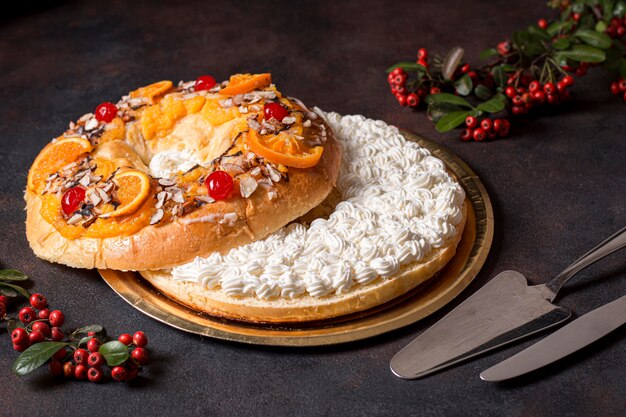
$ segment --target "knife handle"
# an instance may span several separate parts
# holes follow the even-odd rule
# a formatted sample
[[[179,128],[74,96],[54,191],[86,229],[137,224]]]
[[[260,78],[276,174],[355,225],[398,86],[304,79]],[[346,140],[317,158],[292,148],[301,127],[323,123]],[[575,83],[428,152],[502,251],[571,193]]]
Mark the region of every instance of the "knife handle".
[[[552,293],[549,301],[553,301],[561,287],[574,275],[583,269],[608,255],[626,246],[626,226],[605,240],[583,255],[566,268],[557,276],[547,283],[545,285]]]

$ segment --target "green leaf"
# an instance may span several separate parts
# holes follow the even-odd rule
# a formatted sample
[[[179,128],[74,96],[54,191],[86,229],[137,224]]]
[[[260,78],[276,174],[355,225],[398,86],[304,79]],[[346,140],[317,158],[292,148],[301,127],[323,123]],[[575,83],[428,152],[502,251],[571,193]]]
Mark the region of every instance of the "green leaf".
[[[499,56],[499,54],[495,48],[491,48],[484,50],[480,53],[479,57],[482,61],[483,60],[496,56]]]
[[[496,66],[491,69],[492,76],[493,76],[497,86],[501,87],[499,88],[504,88],[506,84],[506,77],[504,71],[504,69],[500,66]]]
[[[446,93],[441,93],[439,94],[429,95],[426,97],[426,101],[428,104],[435,103],[445,103],[459,105],[459,106],[472,108],[472,105],[468,101],[461,97],[452,94]]]
[[[560,39],[559,39],[553,43],[553,48],[559,50],[561,50],[569,48],[571,44],[568,38],[562,38]]]
[[[77,347],[79,347],[84,344],[88,344],[86,343],[94,337],[91,336],[86,336],[82,338],[81,338],[78,343]]]
[[[573,61],[595,63],[602,62],[605,60],[606,56],[605,52],[600,49],[591,46],[585,45],[574,45],[571,49],[558,52],[555,56],[558,59],[562,58],[569,59]]]
[[[462,59],[464,53],[463,49],[457,46],[450,50],[443,62],[441,71],[442,75],[445,80],[451,80],[453,76],[456,69],[460,63]]]
[[[68,345],[66,342],[41,342],[33,345],[20,354],[14,363],[12,368],[15,373],[20,376],[23,376],[31,372],[45,363],[60,349]]]
[[[484,100],[488,100],[494,95],[493,91],[484,85],[480,84],[474,89],[474,93],[479,99]]]
[[[605,32],[608,26],[606,22],[602,21],[598,21],[595,26],[595,31],[603,33],[604,32]]]
[[[109,367],[117,366],[125,362],[129,357],[128,347],[122,343],[118,341],[111,341],[100,345],[99,351],[104,357]]]
[[[449,113],[441,118],[436,124],[436,130],[441,133],[446,132],[453,129],[462,124],[470,113],[470,111],[458,111]]]
[[[545,51],[545,47],[541,41],[537,36],[533,35],[527,31],[518,31],[513,33],[512,37],[512,41],[518,51],[522,54],[528,57],[533,57],[541,54]]]
[[[1,294],[8,297],[16,297],[18,296],[18,292],[8,287],[4,287],[0,285],[0,294]]]
[[[573,19],[567,19],[567,20],[560,22],[555,22],[548,26],[546,30],[547,33],[552,37],[563,31],[567,31],[571,28],[574,23]]]
[[[439,103],[435,102],[428,105],[427,110],[427,115],[431,121],[435,123],[441,119],[442,117],[451,112],[458,111],[462,110],[462,108],[454,104],[446,103]]]
[[[502,95],[497,95],[497,96],[489,100],[478,105],[477,108],[478,110],[490,113],[497,113],[505,109],[505,101]]]
[[[470,94],[473,88],[473,84],[471,79],[469,75],[465,74],[453,83],[457,92],[462,96],[466,96]]]
[[[538,26],[533,25],[528,28],[528,32],[532,35],[533,35],[541,39],[546,41],[550,41],[551,40],[551,36],[547,33],[547,31],[538,27]]]
[[[625,15],[626,13],[626,3],[622,0],[621,0],[616,3],[614,8],[613,11],[613,16],[617,17],[621,17]]]
[[[100,325],[96,324],[92,324],[79,328],[72,332],[72,336],[74,336],[78,334],[84,334],[92,332],[96,333],[101,332],[104,328]]]
[[[584,29],[580,29],[573,35],[580,39],[585,43],[591,46],[603,49],[607,49],[611,47],[612,41],[610,37],[606,34],[597,32],[594,30]]]
[[[28,279],[28,276],[19,271],[10,269],[2,269],[4,270],[0,270],[0,281],[23,281]]]
[[[402,68],[407,71],[424,71],[426,70],[423,66],[418,64],[415,62],[400,62],[393,65],[386,70],[387,74],[391,72],[397,68]]]
[[[5,282],[0,282],[0,292],[5,292],[4,290],[8,287],[27,298],[31,297],[30,296],[30,293],[23,288],[17,285],[10,284]],[[10,295],[13,297],[17,295],[17,294],[13,295]]]

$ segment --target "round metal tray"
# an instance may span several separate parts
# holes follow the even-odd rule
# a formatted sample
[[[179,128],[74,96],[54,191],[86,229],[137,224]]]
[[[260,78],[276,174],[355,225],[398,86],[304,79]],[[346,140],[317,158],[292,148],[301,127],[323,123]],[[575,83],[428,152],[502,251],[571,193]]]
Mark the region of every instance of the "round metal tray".
[[[320,322],[297,325],[258,325],[226,320],[197,312],[170,299],[154,288],[137,273],[108,270],[99,270],[100,274],[112,289],[136,309],[153,318],[178,329],[215,338],[252,344],[282,346],[315,346],[337,344],[368,338],[411,324],[433,313],[459,295],[475,277],[484,263],[492,243],[494,227],[493,211],[489,196],[480,180],[467,164],[445,147],[406,131],[401,131],[405,137],[428,149],[445,163],[450,171],[454,173],[466,192],[467,222],[455,256],[436,276],[412,291],[385,304],[360,313]]]

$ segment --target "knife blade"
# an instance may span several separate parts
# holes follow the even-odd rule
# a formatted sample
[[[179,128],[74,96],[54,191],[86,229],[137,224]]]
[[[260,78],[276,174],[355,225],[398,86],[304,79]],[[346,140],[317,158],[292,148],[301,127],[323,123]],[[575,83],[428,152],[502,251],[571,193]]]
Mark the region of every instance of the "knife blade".
[[[535,344],[513,356],[482,372],[479,377],[486,381],[500,381],[517,377],[540,368],[556,361],[584,347],[615,330],[626,323],[626,295],[618,299],[594,310],[582,316]]]

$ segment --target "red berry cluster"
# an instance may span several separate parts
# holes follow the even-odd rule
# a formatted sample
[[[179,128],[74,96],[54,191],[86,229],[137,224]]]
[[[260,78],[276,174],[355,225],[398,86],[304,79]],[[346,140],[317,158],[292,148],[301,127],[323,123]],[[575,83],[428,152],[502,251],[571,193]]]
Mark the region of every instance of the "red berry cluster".
[[[618,39],[623,37],[626,33],[626,16],[622,19],[617,17],[613,17],[610,21],[607,27],[606,32],[611,38]]]
[[[472,116],[468,116],[465,121],[467,127],[461,132],[461,139],[464,141],[469,141],[473,140],[478,141],[484,141],[487,139],[494,139],[498,137],[502,138],[508,135],[510,128],[510,122],[506,119],[497,118],[492,120],[491,118],[485,118],[479,121],[479,119]]]
[[[619,78],[619,80],[611,83],[610,88],[611,93],[614,95],[618,96],[622,96],[622,97],[625,103],[626,101],[626,79],[622,78]]]
[[[87,379],[92,382],[99,382],[106,376],[102,368],[107,364],[104,356],[99,351],[102,342],[97,337],[93,337],[87,341],[87,349],[76,348],[71,356],[66,347],[62,348],[54,355],[49,363],[50,372],[54,375],[83,380]],[[119,382],[130,381],[136,378],[142,366],[148,362],[147,338],[143,332],[139,331],[132,336],[128,334],[121,334],[117,340],[129,347],[130,351],[130,357],[125,363],[110,368],[110,375],[114,380]]]
[[[504,91],[506,96],[510,99],[511,103],[510,110],[513,115],[519,115],[524,114],[534,107],[545,104],[556,105],[568,99],[570,95],[568,88],[574,84],[574,79],[571,75],[567,75],[557,82],[548,82],[543,84],[527,75],[515,74],[508,78],[507,85]]]
[[[29,301],[31,306],[24,307],[19,311],[18,318],[25,327],[19,327],[13,330],[12,334],[13,348],[17,351],[22,352],[32,345],[46,340],[59,341],[64,340],[64,333],[60,328],[63,324],[65,319],[63,313],[59,310],[50,310],[47,306],[47,301],[44,295],[38,294],[32,294]]]

